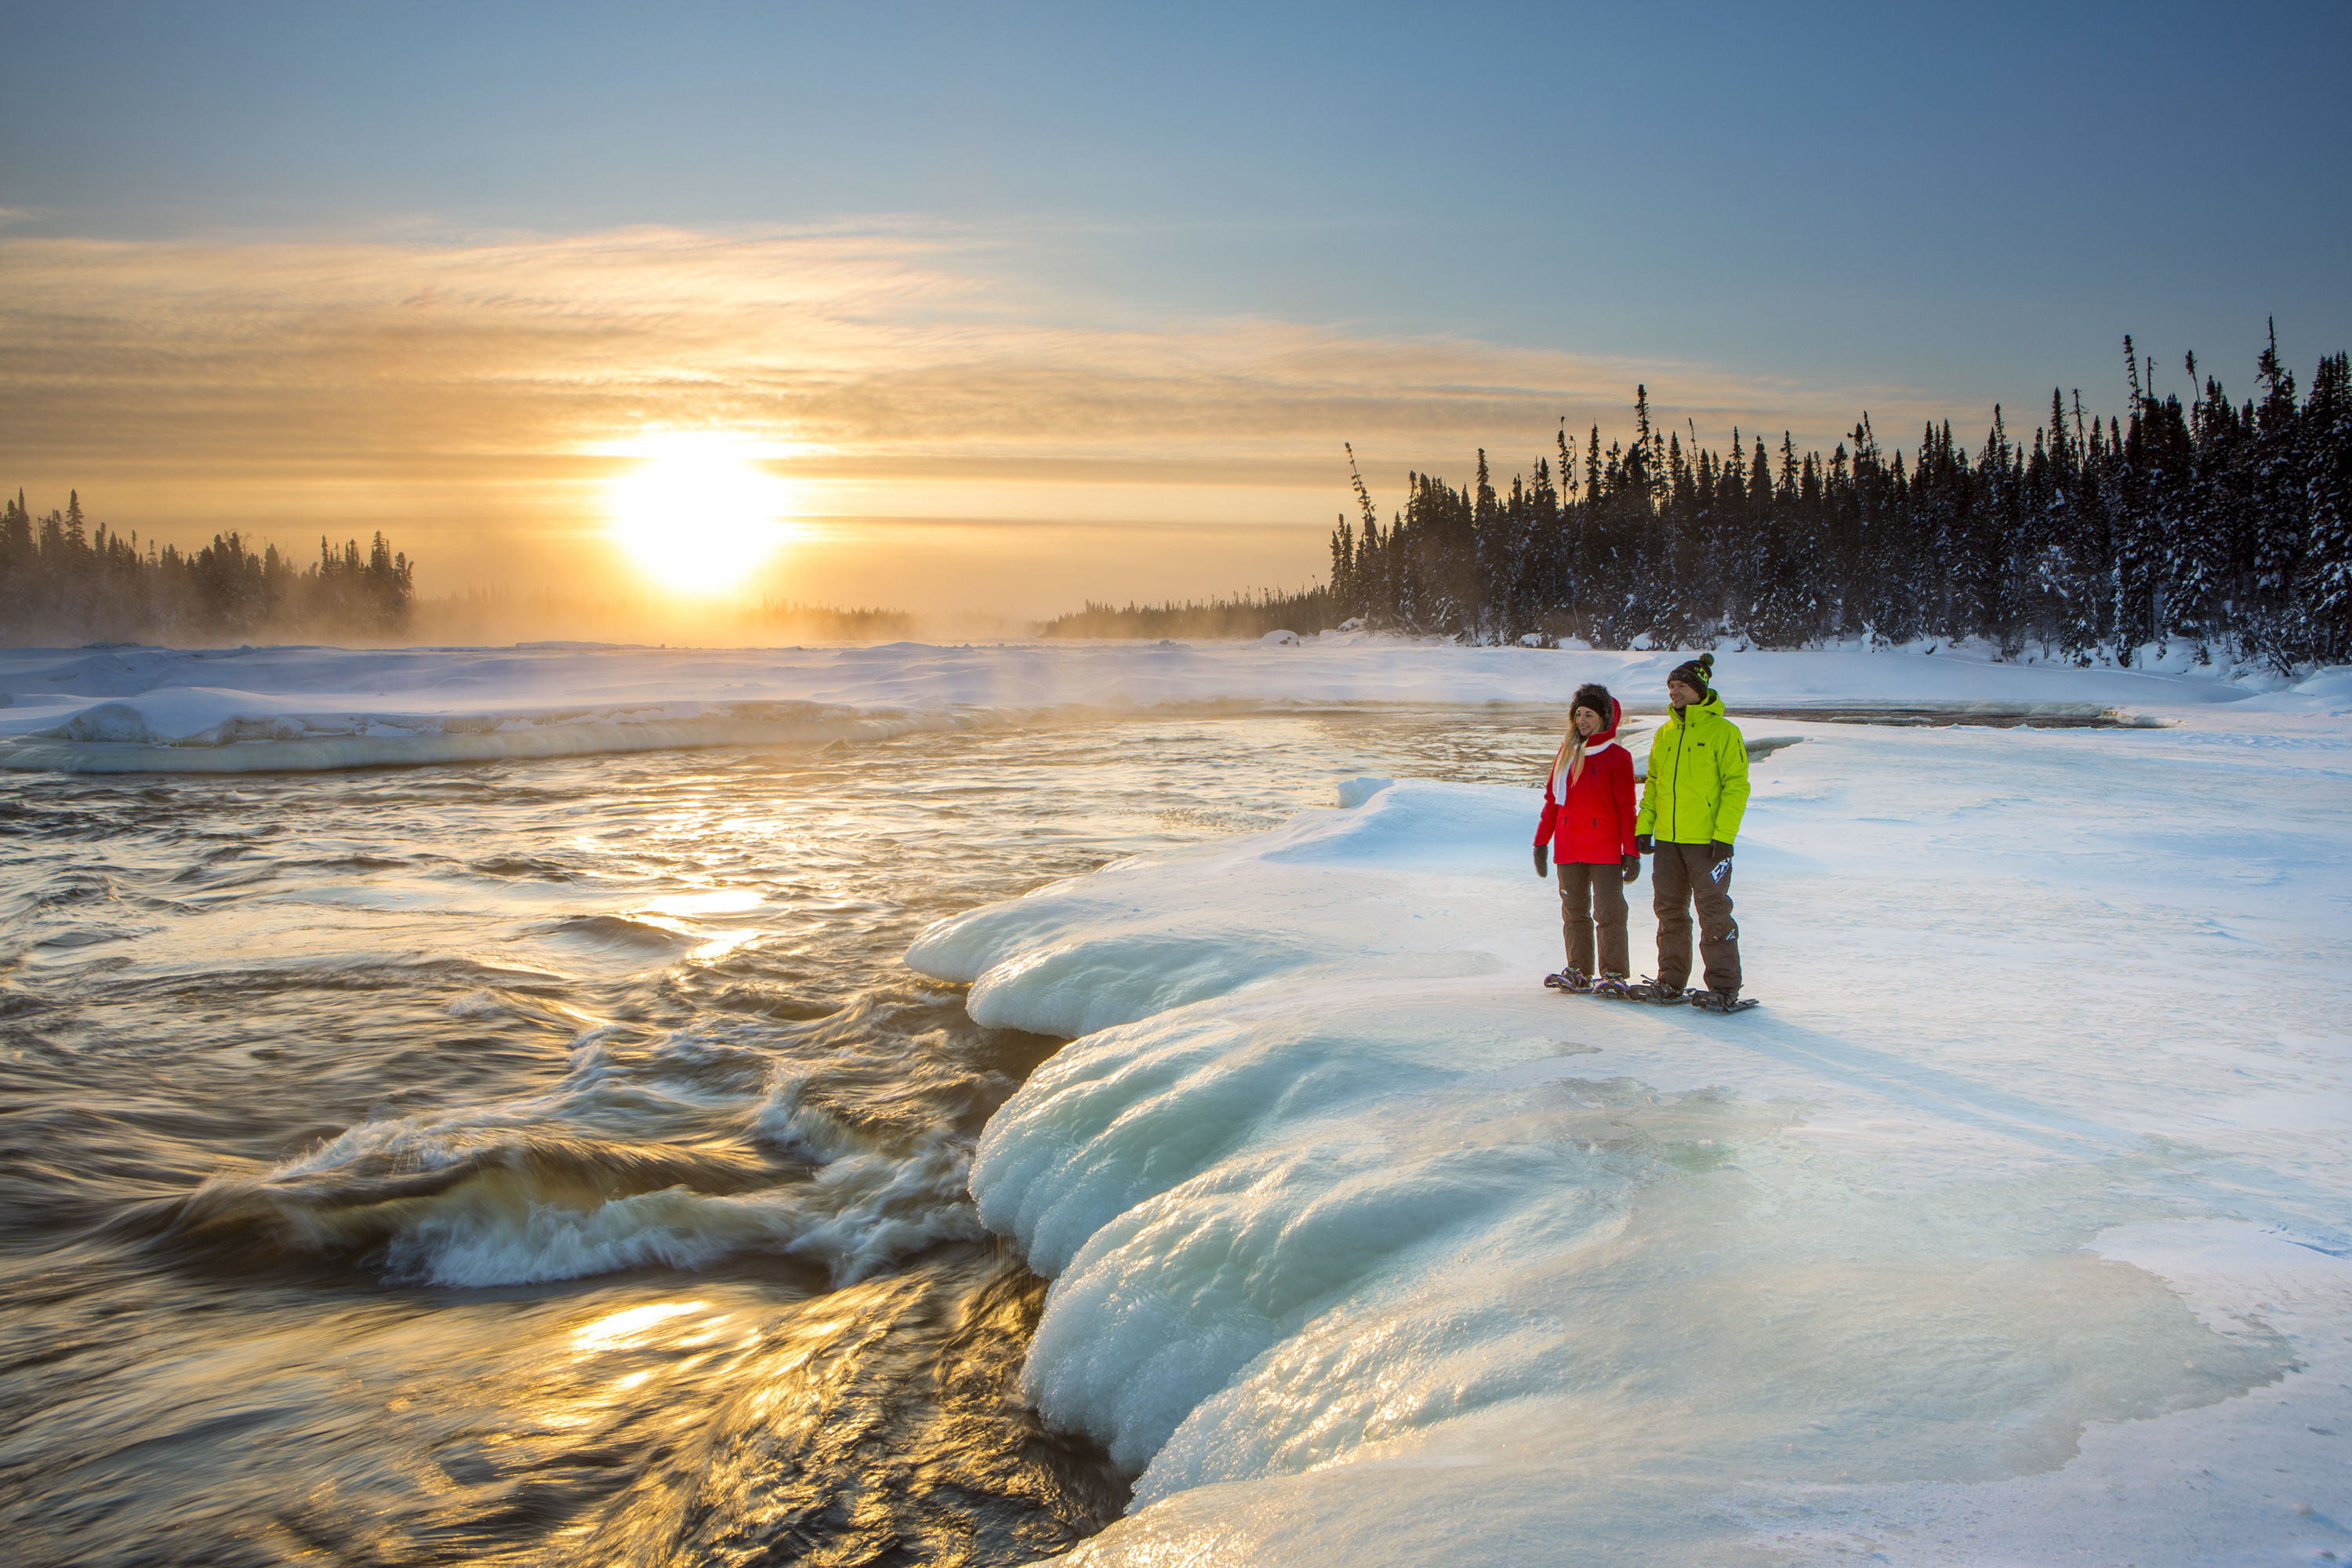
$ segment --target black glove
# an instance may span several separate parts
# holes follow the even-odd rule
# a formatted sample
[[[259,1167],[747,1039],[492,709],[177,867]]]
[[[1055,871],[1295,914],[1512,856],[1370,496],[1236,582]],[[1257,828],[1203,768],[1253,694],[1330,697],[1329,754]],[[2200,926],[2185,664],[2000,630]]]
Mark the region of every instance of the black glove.
[[[1710,841],[1709,849],[1710,853],[1709,865],[1710,868],[1732,858],[1734,852],[1733,844],[1718,839]]]
[[[1641,870],[1641,862],[1638,855],[1626,855],[1622,858],[1621,862],[1622,881],[1629,884],[1638,881]]]
[[[1533,846],[1533,855],[1536,872],[1538,878],[1549,878],[1549,847],[1546,844],[1538,843]]]
[[[1654,847],[1653,836],[1645,834],[1636,835],[1635,842],[1639,854],[1650,854],[1654,852]]]

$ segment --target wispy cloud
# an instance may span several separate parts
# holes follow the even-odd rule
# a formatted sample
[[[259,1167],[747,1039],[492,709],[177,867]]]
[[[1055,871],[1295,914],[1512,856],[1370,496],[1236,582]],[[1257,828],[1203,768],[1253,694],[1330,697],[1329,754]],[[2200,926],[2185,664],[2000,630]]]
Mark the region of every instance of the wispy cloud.
[[[1482,444],[1506,474],[1543,454],[1559,420],[1623,433],[1634,382],[1646,380],[1662,416],[1720,444],[1733,423],[1826,439],[1853,419],[1855,390],[1764,384],[1692,365],[1636,365],[1469,340],[1385,339],[1295,321],[1209,320],[1120,331],[1066,325],[992,273],[984,241],[881,224],[864,230],[735,236],[652,229],[467,245],[408,242],[137,243],[62,238],[0,238],[0,480],[95,493],[151,531],[192,532],[236,516],[390,521],[422,543],[437,529],[478,555],[488,535],[577,526],[616,458],[595,456],[649,428],[716,428],[791,446],[823,510],[840,514],[1169,521],[1187,514],[1320,529],[1346,500],[1341,441],[1353,441],[1376,487],[1390,494],[1408,466],[1463,478]],[[1881,390],[1873,408],[1905,413],[1917,395]]]
[[[1149,331],[1082,331],[1020,318],[955,240],[881,234],[740,237],[646,230],[489,245],[130,243],[35,238],[0,241],[0,327],[12,347],[0,379],[0,411],[19,455],[102,461],[131,452],[163,464],[377,464],[574,453],[649,425],[733,427],[814,446],[834,464],[1125,459],[1195,463],[1327,458],[1340,438],[1432,454],[1472,442],[1539,444],[1559,417],[1621,425],[1634,379],[1649,380],[1661,406],[1716,422],[1745,415],[1824,430],[1852,416],[1850,393],[1746,383],[1694,365],[1637,366],[1469,341],[1383,341],[1296,322],[1222,320]]]

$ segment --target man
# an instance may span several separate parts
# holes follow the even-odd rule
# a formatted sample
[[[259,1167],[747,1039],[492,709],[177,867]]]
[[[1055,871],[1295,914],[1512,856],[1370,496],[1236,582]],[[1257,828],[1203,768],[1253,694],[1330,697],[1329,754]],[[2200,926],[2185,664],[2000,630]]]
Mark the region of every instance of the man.
[[[1734,841],[1749,793],[1747,755],[1740,731],[1724,718],[1724,704],[1710,683],[1713,661],[1711,652],[1675,668],[1666,682],[1673,715],[1654,736],[1635,826],[1637,848],[1654,857],[1653,885],[1658,943],[1657,973],[1643,998],[1668,1005],[1683,1002],[1720,1013],[1738,1009],[1741,973],[1729,888]],[[1684,991],[1691,968],[1691,906],[1696,903],[1706,990]]]

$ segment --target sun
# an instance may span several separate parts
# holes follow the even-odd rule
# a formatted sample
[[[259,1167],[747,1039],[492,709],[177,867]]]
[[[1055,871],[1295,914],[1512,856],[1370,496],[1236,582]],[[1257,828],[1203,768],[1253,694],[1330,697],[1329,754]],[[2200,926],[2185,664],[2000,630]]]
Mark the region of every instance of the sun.
[[[772,448],[751,438],[716,433],[667,433],[646,436],[614,449],[642,458],[635,468],[607,481],[611,534],[641,570],[671,592],[705,597],[738,587],[785,542],[788,489],[761,460]]]

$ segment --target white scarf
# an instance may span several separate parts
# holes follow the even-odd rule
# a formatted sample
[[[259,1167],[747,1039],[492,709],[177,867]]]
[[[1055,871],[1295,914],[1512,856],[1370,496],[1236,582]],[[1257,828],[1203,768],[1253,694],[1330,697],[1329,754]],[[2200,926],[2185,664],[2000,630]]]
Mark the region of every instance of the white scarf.
[[[1570,737],[1564,740],[1547,781],[1548,799],[1556,787],[1560,801],[1564,802],[1569,785],[1577,780],[1588,757],[1608,749],[1617,743],[1613,739],[1588,743],[1588,738],[1572,731]]]

